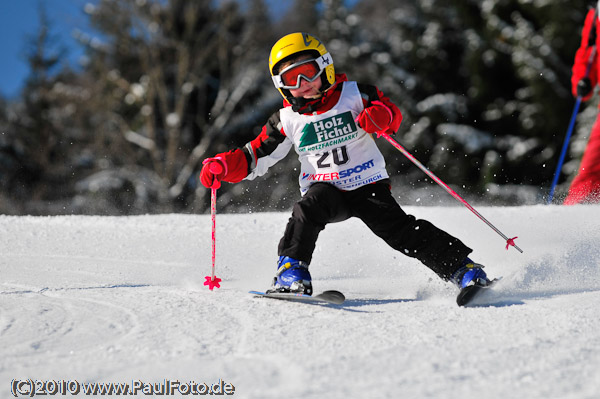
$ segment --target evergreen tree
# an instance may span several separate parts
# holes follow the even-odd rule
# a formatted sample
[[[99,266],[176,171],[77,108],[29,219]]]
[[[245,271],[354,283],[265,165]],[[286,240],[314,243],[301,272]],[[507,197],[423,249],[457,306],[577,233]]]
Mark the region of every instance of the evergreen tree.
[[[241,124],[251,133],[253,120],[237,118],[251,99],[261,99],[261,85],[268,81],[264,59],[257,61],[255,48],[263,45],[263,39],[256,38],[258,16],[251,15],[250,24],[233,1],[215,9],[211,1],[128,1],[105,0],[87,11],[103,42],[101,46],[93,46],[93,41],[88,42],[89,64],[85,72],[92,77],[94,95],[102,99],[102,106],[97,110],[103,116],[99,132],[105,139],[104,154],[114,177],[135,186],[140,185],[128,171],[134,166],[151,183],[154,193],[143,209],[136,207],[132,212],[147,211],[151,208],[166,211],[206,207],[204,190],[193,192],[198,185],[196,174],[200,160],[241,138],[232,136],[231,129]],[[268,31],[268,24],[263,18],[262,29]],[[104,176],[108,171],[102,170],[98,176]],[[253,4],[260,10],[260,1]]]
[[[73,129],[76,114],[75,101],[62,81],[73,73],[62,66],[66,53],[52,32],[52,27],[44,8],[40,7],[40,27],[36,34],[28,38],[26,53],[30,71],[19,101],[7,105],[8,112],[3,119],[6,126],[0,148],[2,162],[6,167],[2,173],[2,186],[4,194],[15,209],[8,209],[7,212],[30,213],[44,213],[48,211],[48,202],[58,205],[50,212],[57,213],[64,213],[68,211],[62,205],[69,202],[74,194],[71,182],[73,177],[85,166],[82,149],[86,144],[80,140],[80,131]]]
[[[483,193],[489,184],[523,184],[544,187],[551,178],[552,168],[546,167],[557,157],[556,150],[567,124],[573,100],[570,94],[570,68],[578,43],[581,24],[587,9],[584,1],[533,2],[520,0],[472,1],[455,3],[433,0],[413,2],[362,1],[357,8],[357,14],[366,16],[361,26],[371,26],[378,22],[376,34],[367,28],[370,45],[357,52],[357,61],[372,58],[378,66],[376,70],[363,68],[364,75],[377,76],[394,100],[398,101],[405,117],[401,131],[402,140],[417,153],[419,158],[440,176],[471,191]],[[382,18],[383,11],[387,11],[389,18]],[[402,161],[397,167],[403,171]]]
[[[272,85],[266,63],[271,46],[283,34],[306,30],[321,38],[334,58],[336,69],[354,80],[377,85],[401,108],[404,118],[397,139],[438,175],[465,194],[482,195],[488,204],[494,187],[524,186],[540,197],[549,186],[574,102],[570,92],[570,71],[589,0],[472,0],[451,3],[440,0],[360,0],[350,8],[344,0],[296,1],[283,8],[285,13],[272,15],[264,0],[253,0],[248,4],[202,0],[101,0],[84,6],[95,32],[78,34],[88,61],[78,73],[64,68],[64,55],[53,38],[43,11],[41,28],[27,50],[31,75],[19,100],[1,104],[0,171],[2,195],[17,213],[93,213],[116,214],[182,211],[204,212],[208,206],[208,191],[197,183],[200,160],[243,144],[255,137],[270,114],[281,106],[282,98]],[[297,159],[291,155],[272,168],[267,178],[221,187],[220,196],[224,211],[287,209],[297,198]],[[431,187],[427,178],[392,147],[379,140],[401,201],[412,201],[420,193],[412,188]],[[584,145],[595,111],[596,102],[583,104],[572,153]],[[577,158],[564,167],[575,174]],[[513,198],[506,203],[524,202]]]

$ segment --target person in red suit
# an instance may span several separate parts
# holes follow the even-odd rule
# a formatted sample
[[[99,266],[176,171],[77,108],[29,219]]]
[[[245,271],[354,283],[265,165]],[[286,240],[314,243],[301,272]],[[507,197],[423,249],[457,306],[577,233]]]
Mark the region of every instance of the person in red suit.
[[[598,55],[598,44],[600,44],[600,36],[596,34],[599,14],[596,9],[590,9],[586,17],[582,33],[581,47],[576,52],[574,64],[572,70],[572,91],[574,96],[581,97],[581,101],[587,101],[592,97],[594,88],[598,83],[599,70]],[[578,173],[572,182],[567,196],[564,202],[565,206],[583,203],[600,203],[600,117],[597,117],[590,134],[589,140],[580,164]]]

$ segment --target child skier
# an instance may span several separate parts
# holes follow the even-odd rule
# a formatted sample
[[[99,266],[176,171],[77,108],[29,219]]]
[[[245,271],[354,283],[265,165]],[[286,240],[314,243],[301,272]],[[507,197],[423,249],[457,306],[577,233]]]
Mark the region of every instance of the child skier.
[[[281,38],[271,49],[269,66],[274,84],[284,98],[284,106],[270,117],[258,136],[243,147],[206,159],[200,175],[201,183],[208,188],[218,188],[221,181],[235,183],[245,179],[251,180],[266,173],[267,169],[285,156],[293,146],[298,155],[301,165],[299,180],[302,197],[295,205],[278,248],[277,271],[270,291],[303,293],[311,295],[313,291],[309,267],[318,235],[328,223],[340,222],[352,217],[358,217],[377,235],[393,248],[408,256],[418,259],[444,280],[453,282],[460,287],[491,284],[482,267],[467,257],[471,250],[458,239],[439,229],[429,222],[406,214],[393,198],[384,159],[371,134],[381,132],[392,134],[398,130],[402,119],[401,111],[375,86],[348,81],[345,74],[335,74],[332,58],[321,41],[308,33],[292,33]],[[211,170],[212,162],[219,162],[223,172],[215,175]]]

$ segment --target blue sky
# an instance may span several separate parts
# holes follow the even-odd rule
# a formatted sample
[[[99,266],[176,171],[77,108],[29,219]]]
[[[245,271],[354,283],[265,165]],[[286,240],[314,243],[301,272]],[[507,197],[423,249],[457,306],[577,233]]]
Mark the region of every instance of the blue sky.
[[[97,0],[0,0],[0,94],[4,97],[11,98],[18,95],[29,73],[27,62],[25,58],[27,38],[37,35],[39,24],[39,11],[40,5],[45,8],[51,25],[53,35],[58,36],[59,45],[67,49],[70,65],[77,65],[78,60],[82,54],[81,48],[72,37],[73,30],[79,29],[84,31],[88,30],[87,25],[88,17],[82,12],[86,3],[95,3]],[[275,0],[274,4],[279,8],[283,7],[283,0]]]
[[[39,10],[40,6],[46,10],[49,20],[52,34],[58,37],[58,44],[67,50],[70,65],[76,65],[82,54],[81,48],[72,37],[73,31],[77,29],[85,31],[89,30],[87,26],[88,18],[83,12],[84,4],[89,3],[95,3],[95,0],[0,0],[0,93],[3,97],[12,98],[18,95],[29,73],[26,57],[27,37],[34,37],[38,33],[39,23]],[[276,12],[285,8],[285,4],[290,5],[292,1],[282,0],[267,0],[271,5],[271,12]],[[354,4],[357,0],[348,0],[346,4]],[[242,4],[245,0],[239,0]]]
[[[5,97],[12,97],[17,96],[29,72],[25,57],[27,38],[34,37],[38,31],[39,23],[39,11],[40,5],[45,8],[52,28],[52,33],[58,37],[59,44],[67,49],[70,63],[76,64],[77,60],[81,55],[81,51],[71,35],[73,31],[78,28],[85,30],[87,18],[83,12],[83,6],[90,0],[1,0],[0,5],[0,52],[2,61],[0,63],[0,93]]]

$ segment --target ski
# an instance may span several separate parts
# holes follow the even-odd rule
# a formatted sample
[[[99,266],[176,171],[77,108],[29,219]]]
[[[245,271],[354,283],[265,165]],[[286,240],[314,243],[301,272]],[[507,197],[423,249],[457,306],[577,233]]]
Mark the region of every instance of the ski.
[[[462,288],[457,296],[457,302],[458,306],[468,306],[472,301],[475,298],[481,293],[486,290],[493,286],[499,279],[494,279],[489,284],[485,286],[479,285],[472,285]]]
[[[290,301],[305,302],[315,302],[335,304],[342,304],[345,300],[345,296],[341,292],[333,290],[328,290],[313,296],[297,293],[274,292],[270,293],[255,291],[248,292],[256,296]]]

